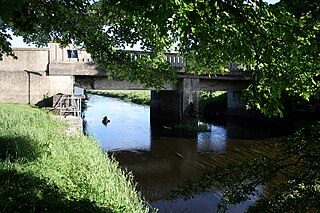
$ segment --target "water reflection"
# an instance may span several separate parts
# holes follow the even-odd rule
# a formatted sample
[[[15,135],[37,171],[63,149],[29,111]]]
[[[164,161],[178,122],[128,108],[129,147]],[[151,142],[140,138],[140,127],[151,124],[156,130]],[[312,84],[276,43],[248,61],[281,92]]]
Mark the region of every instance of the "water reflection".
[[[273,133],[272,126],[264,125],[260,126],[255,123],[248,123],[237,120],[233,123],[229,121],[226,127],[209,124],[210,132],[194,133],[190,134],[175,132],[164,128],[158,129],[150,125],[150,109],[146,106],[142,106],[121,101],[113,98],[109,98],[96,95],[90,95],[86,111],[84,112],[86,123],[86,132],[94,135],[101,143],[102,148],[112,153],[122,167],[124,167],[133,172],[136,181],[140,190],[152,206],[159,207],[159,212],[215,212],[217,204],[220,198],[216,192],[208,192],[195,195],[194,199],[185,201],[179,198],[173,201],[167,202],[163,201],[163,198],[169,195],[171,190],[188,179],[197,179],[203,172],[208,171],[217,166],[232,161],[245,161],[249,158],[260,156],[264,154],[272,153],[274,148],[271,140],[249,140],[245,138],[269,137]],[[253,203],[248,202],[235,208],[230,212],[243,212],[246,206]],[[101,121],[105,115],[112,121],[105,126]]]
[[[217,153],[218,154],[222,154],[226,149],[227,131],[225,127],[220,126],[216,126],[211,124],[212,125],[208,125],[210,132],[202,132],[198,133],[197,140],[197,151],[200,152],[213,151]]]
[[[166,201],[160,201],[151,203],[151,205],[155,208],[159,209],[158,213],[169,213],[173,212],[180,213],[182,212],[187,213],[216,213],[218,209],[217,206],[221,198],[218,194],[214,193],[204,192],[206,193],[201,193],[194,196],[194,198],[186,200],[187,199],[182,198],[178,198],[173,201],[168,202]],[[230,205],[227,206],[228,210],[229,213],[234,213],[245,212],[245,211],[247,207],[248,206],[253,204],[253,202],[247,201],[239,205],[236,206]]]

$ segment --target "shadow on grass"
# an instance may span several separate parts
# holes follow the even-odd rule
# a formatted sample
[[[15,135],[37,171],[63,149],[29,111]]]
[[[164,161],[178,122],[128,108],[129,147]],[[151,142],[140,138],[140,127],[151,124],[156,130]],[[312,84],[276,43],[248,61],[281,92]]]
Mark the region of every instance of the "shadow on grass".
[[[24,162],[32,162],[41,155],[42,150],[38,142],[27,136],[4,136],[0,138],[0,212],[25,212],[29,213],[40,212],[68,212],[73,213],[92,212],[103,213],[113,212],[109,209],[100,207],[93,202],[87,199],[81,200],[77,200],[70,198],[70,195],[65,194],[56,186],[49,183],[45,179],[40,179],[31,173],[19,172],[13,169],[8,169],[13,165]],[[3,162],[7,160],[9,164]]]
[[[0,137],[0,159],[4,160],[5,159],[9,159],[7,160],[14,161],[20,159],[24,159],[29,161],[33,161],[35,159],[40,155],[39,151],[38,143],[27,136],[3,136],[5,137]]]
[[[66,199],[67,195],[61,194],[56,186],[51,185],[45,181],[40,179],[29,173],[23,173],[21,174],[13,170],[2,170],[0,173],[0,212],[70,212],[74,213],[91,212],[103,213],[113,212],[109,209],[103,208],[98,206],[94,203],[86,199],[84,200],[78,200]]]

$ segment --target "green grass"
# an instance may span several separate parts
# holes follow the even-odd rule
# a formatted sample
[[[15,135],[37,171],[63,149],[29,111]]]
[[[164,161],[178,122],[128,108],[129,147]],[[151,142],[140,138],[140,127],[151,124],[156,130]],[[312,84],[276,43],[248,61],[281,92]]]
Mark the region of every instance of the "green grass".
[[[149,212],[140,196],[135,189],[135,185],[132,180],[132,175],[120,170],[117,162],[101,151],[99,144],[95,139],[80,135],[69,136],[65,134],[66,125],[57,120],[45,111],[21,105],[8,105],[0,104],[0,212],[122,212]]]
[[[148,90],[88,90],[87,92],[91,94],[95,94],[104,96],[108,97],[112,97],[121,99],[125,101],[143,105],[150,105],[151,97],[151,92]]]

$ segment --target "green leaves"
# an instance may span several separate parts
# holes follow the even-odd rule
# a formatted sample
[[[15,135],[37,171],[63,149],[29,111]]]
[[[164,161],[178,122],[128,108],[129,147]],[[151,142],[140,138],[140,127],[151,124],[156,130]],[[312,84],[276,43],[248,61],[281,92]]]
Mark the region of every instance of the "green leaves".
[[[221,71],[227,71],[226,67],[231,63],[240,64],[245,64],[252,67],[257,80],[248,90],[247,95],[248,107],[254,108],[258,106],[265,113],[272,115],[282,115],[284,109],[280,102],[284,91],[290,95],[298,95],[306,99],[318,92],[319,83],[313,79],[320,74],[320,58],[319,3],[307,0],[301,1],[301,5],[289,0],[282,0],[279,4],[269,5],[262,1],[249,1],[237,0],[229,1],[211,0],[207,1],[197,0],[126,1],[107,0],[91,1],[82,0],[64,1],[44,0],[12,1],[3,0],[0,13],[1,27],[0,36],[1,54],[12,54],[9,43],[10,37],[7,33],[7,29],[12,29],[15,34],[23,36],[26,41],[41,45],[53,40],[65,45],[71,42],[85,47],[95,60],[106,70],[112,70],[114,76],[136,82],[140,82],[158,89],[166,82],[174,82],[176,77],[173,69],[170,69],[167,62],[161,59],[165,52],[169,52],[173,47],[188,63],[187,71],[197,75],[202,74],[212,75]],[[150,57],[142,57],[128,63],[126,53],[120,53],[124,48],[140,44],[141,49],[150,53]]]
[[[233,163],[215,168],[213,171],[205,173],[197,182],[188,182],[178,189],[174,193],[188,196],[193,193],[205,190],[209,190],[213,187],[221,186],[224,198],[220,204],[220,211],[224,213],[227,209],[227,204],[237,204],[245,201],[253,197],[258,198],[254,205],[248,208],[248,212],[312,212],[320,208],[320,203],[319,199],[320,193],[320,181],[319,158],[320,140],[319,136],[320,126],[319,124],[300,130],[288,138],[279,140],[276,145],[268,155],[258,157],[252,160],[240,163]]]

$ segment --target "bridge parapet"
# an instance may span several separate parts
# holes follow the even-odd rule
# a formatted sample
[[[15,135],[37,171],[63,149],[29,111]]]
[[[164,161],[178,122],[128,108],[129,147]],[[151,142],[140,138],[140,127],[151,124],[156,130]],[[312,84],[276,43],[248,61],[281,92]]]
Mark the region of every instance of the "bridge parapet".
[[[71,45],[63,48],[59,46],[59,43],[49,43],[50,57],[50,64],[52,64],[49,71],[51,75],[72,75],[106,75],[104,73],[97,71],[97,66],[89,53],[87,53],[85,49],[81,48],[75,48]],[[178,72],[182,70],[182,68],[186,67],[187,63],[183,58],[183,57],[176,53],[165,53],[166,59]],[[231,71],[224,75],[237,76],[235,75],[243,76],[247,76],[252,74],[252,72],[244,71],[241,69],[239,69],[239,65],[234,64],[230,64],[227,68]],[[127,50],[126,52],[128,55],[129,60],[136,60],[148,54],[149,53],[145,51]],[[250,70],[250,67],[243,65],[247,70]],[[221,75],[221,73],[216,73],[217,75]],[[64,68],[65,72],[62,72]]]
[[[71,45],[69,45],[66,47],[62,48],[59,43],[49,43],[50,57],[49,62],[60,63],[92,63],[94,62],[90,54],[86,52],[86,50],[82,48],[76,48]]]
[[[183,57],[176,53],[165,53],[166,59],[174,68],[179,69],[180,69],[186,66],[187,63],[184,61]],[[148,55],[148,52],[144,51],[129,50],[126,50],[126,52],[131,60],[136,60],[143,57],[143,56]]]
[[[56,62],[77,63],[94,63],[94,61],[91,56],[89,52],[88,54],[85,49],[81,48],[76,48],[71,45],[64,47],[65,48],[60,47],[59,43],[49,43],[50,55],[50,62]],[[186,66],[186,63],[181,56],[176,53],[165,53],[167,61],[170,62],[173,67],[181,68]],[[142,51],[131,50],[127,50],[128,55],[131,60],[136,60],[144,55],[148,54],[148,52]]]
[[[49,66],[49,71],[50,75],[105,75],[104,72],[98,72],[96,64],[89,53],[87,53],[85,49],[81,48],[75,48],[71,45],[64,48],[60,47],[59,43],[49,43],[50,57],[49,61],[50,65]],[[175,69],[180,70],[187,65],[181,56],[175,53],[165,53],[167,62],[168,61]],[[148,54],[148,52],[131,50],[133,51],[127,51],[128,57],[129,55],[130,60],[136,60],[144,55]]]

